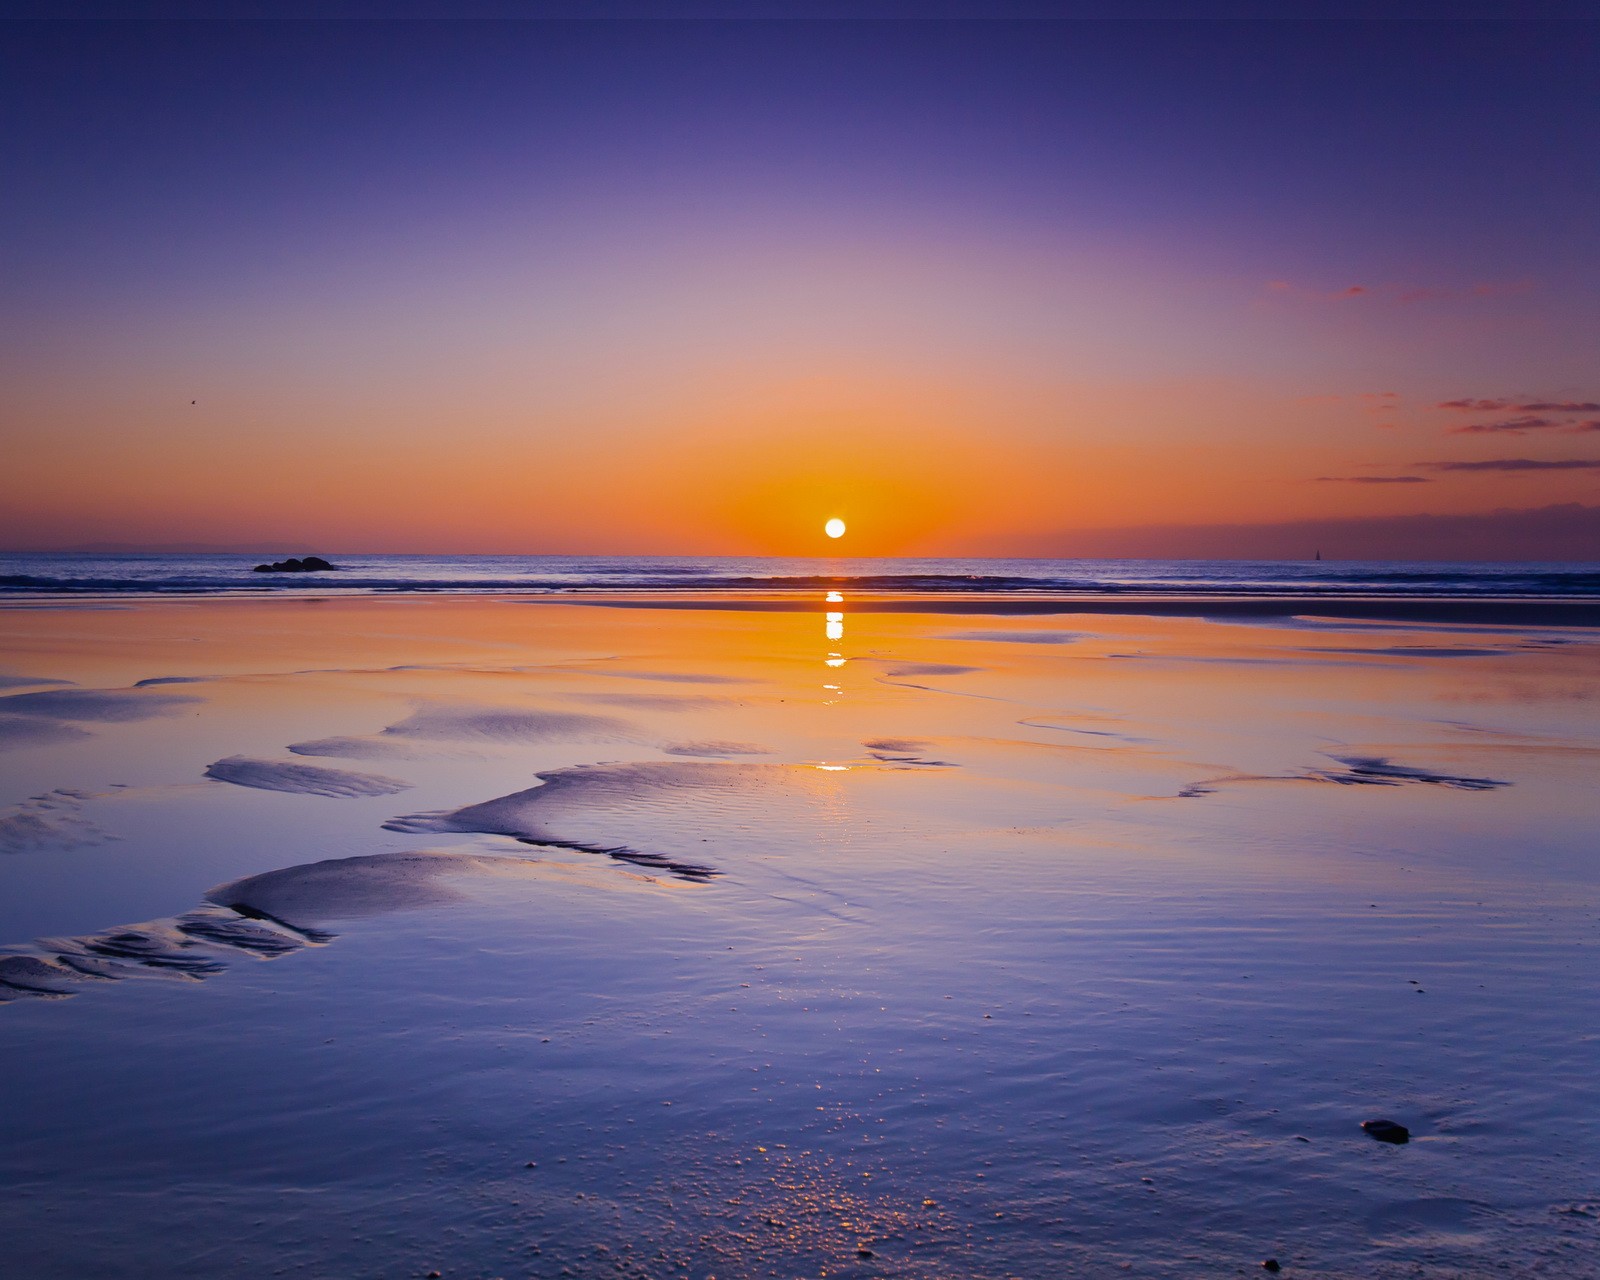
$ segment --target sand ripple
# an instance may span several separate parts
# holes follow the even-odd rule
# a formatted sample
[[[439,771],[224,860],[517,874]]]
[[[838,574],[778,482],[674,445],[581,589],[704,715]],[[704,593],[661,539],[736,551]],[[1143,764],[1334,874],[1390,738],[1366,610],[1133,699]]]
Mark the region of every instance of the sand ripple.
[[[61,998],[75,994],[93,984],[139,977],[201,980],[226,971],[230,955],[269,959],[324,942],[331,936],[247,919],[239,912],[207,904],[176,918],[115,927],[96,934],[42,940],[0,956],[0,1003],[27,998]]]
[[[393,778],[295,762],[260,760],[238,755],[214,762],[205,769],[206,777],[247,787],[336,798],[354,798],[393,794],[410,788],[411,784]]]
[[[90,844],[97,844],[111,838],[97,825],[78,812],[85,801],[92,798],[90,793],[70,788],[57,788],[0,811],[0,855],[65,849]]]
[[[85,689],[52,689],[0,697],[0,714],[34,716],[55,720],[101,722],[139,721],[166,714],[183,705],[201,700],[185,695],[136,692],[131,689],[90,690]]]
[[[324,923],[454,902],[463,895],[445,881],[447,876],[487,872],[535,872],[532,860],[416,852],[339,859],[293,866],[224,884],[210,891],[204,904],[178,917],[114,927],[95,934],[44,939],[0,953],[0,1003],[29,998],[64,998],[99,983],[147,976],[196,982],[219,975],[238,959],[271,960],[330,942],[336,936],[321,927]]]

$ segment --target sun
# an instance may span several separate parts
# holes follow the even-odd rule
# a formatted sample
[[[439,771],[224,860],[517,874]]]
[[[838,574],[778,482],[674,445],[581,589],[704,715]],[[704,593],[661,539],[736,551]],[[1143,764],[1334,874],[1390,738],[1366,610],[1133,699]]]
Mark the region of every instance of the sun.
[[[827,520],[824,526],[824,531],[829,538],[837,539],[843,536],[846,531],[846,523],[841,519],[835,517]]]

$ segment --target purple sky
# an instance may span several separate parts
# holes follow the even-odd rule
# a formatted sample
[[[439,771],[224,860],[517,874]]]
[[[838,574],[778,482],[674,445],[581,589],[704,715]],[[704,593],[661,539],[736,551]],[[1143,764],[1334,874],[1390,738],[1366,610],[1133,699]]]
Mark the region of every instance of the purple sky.
[[[1491,549],[1504,511],[1592,510],[1517,539],[1518,554],[1599,555],[1600,201],[1597,23],[893,22],[7,23],[1,31],[0,319],[11,462],[0,484],[0,540],[11,546],[305,536],[328,548],[541,551],[806,551],[824,515],[847,511],[861,552],[1088,552],[1091,532],[1361,521],[1395,555],[1422,554],[1403,517],[1468,518]]]

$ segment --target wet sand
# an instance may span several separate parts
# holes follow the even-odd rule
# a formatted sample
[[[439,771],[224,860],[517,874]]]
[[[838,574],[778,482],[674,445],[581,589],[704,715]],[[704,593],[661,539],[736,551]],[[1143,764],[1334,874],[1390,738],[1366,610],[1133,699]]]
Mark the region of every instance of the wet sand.
[[[909,593],[852,597],[851,608],[856,613],[944,613],[994,616],[1087,615],[1132,615],[1152,617],[1290,620],[1300,618],[1481,626],[1600,627],[1600,603],[1589,599],[1405,597],[1363,597],[1346,594],[1249,596],[1206,594],[1189,596],[1100,593],[1090,595],[975,592],[971,594],[918,595]],[[808,612],[816,608],[813,600],[798,597],[795,592],[703,595],[654,593],[612,597],[611,607],[790,612]]]
[[[1583,616],[1459,601],[1342,616],[1318,602],[1123,604],[951,598],[832,600],[395,598],[147,601],[6,610],[0,674],[0,1036],[10,1112],[0,1140],[0,1223],[8,1271],[31,1277],[257,1276],[1174,1276],[1255,1273],[1266,1258],[1305,1276],[1600,1275],[1600,868],[1594,856],[1600,636]],[[1383,1117],[1408,1128],[1408,1142],[1377,1141],[1361,1123]]]

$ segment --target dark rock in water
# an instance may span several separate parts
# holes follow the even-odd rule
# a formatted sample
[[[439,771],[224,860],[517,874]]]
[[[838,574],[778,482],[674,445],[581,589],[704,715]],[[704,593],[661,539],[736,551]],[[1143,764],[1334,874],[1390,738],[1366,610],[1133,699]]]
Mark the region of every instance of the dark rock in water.
[[[254,567],[254,572],[313,572],[333,570],[335,566],[319,556],[309,556],[302,558],[293,558],[268,564],[259,564]]]
[[[1281,1266],[1275,1258],[1271,1258],[1264,1260],[1261,1264],[1264,1270],[1273,1273],[1281,1272]]]
[[[1362,1123],[1363,1130],[1370,1136],[1378,1141],[1396,1144],[1404,1144],[1409,1142],[1409,1130],[1404,1126],[1387,1119],[1372,1119]]]

